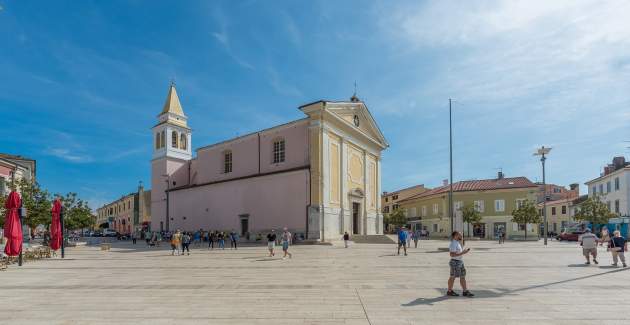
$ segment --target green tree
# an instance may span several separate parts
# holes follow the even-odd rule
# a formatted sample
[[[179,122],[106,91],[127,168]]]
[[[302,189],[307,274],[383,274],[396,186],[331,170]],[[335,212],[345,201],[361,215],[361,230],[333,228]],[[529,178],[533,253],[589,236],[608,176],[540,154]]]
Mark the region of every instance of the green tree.
[[[516,209],[512,211],[512,222],[516,223],[520,225],[525,225],[525,239],[527,239],[527,224],[539,224],[542,222],[541,217],[533,201],[527,200],[521,206]]]
[[[24,224],[28,226],[33,230],[40,225],[48,226],[51,222],[51,205],[52,207],[51,197],[48,191],[44,189],[42,189],[38,182],[22,179],[17,182],[17,186],[20,191],[22,199],[22,204],[27,210],[27,215],[24,219]]]
[[[616,217],[616,214],[612,213],[608,208],[606,204],[601,201],[599,195],[594,197],[589,197],[579,205],[578,211],[575,215],[575,219],[581,221],[585,221],[589,222],[594,225],[599,224],[606,224],[610,218]]]
[[[65,197],[60,197],[64,210],[64,228],[68,230],[74,230],[92,227],[95,221],[91,214],[91,210],[89,207],[87,202],[79,199],[76,193],[67,193]]]
[[[473,204],[467,204],[469,205],[465,205],[459,209],[462,213],[463,221],[469,224],[476,224],[480,222],[482,218],[481,214],[476,210]],[[470,237],[470,234],[469,227],[467,227],[468,237]]]
[[[44,189],[42,189],[39,183],[25,179],[21,179],[15,182],[11,182],[8,187],[14,190],[19,190],[22,202],[22,206],[27,209],[27,214],[23,221],[25,225],[29,226],[33,230],[40,225],[48,226],[51,221],[51,202],[49,192]],[[0,204],[3,206],[0,209],[1,218],[0,223],[4,225],[5,214],[4,209],[4,203],[6,199],[6,196],[0,196]]]
[[[398,226],[402,226],[406,224],[407,223],[407,219],[403,210],[399,208],[388,214],[386,218],[386,223],[390,225]]]

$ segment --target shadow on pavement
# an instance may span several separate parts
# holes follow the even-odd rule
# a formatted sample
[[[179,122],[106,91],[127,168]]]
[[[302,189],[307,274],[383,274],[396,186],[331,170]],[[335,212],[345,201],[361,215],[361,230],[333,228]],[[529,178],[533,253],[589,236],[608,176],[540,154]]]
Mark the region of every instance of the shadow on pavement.
[[[406,307],[411,307],[419,305],[432,305],[439,302],[446,300],[453,299],[466,299],[489,298],[494,298],[503,296],[507,294],[505,289],[496,289],[502,292],[498,292],[490,290],[474,290],[475,297],[471,298],[465,297],[454,297],[446,296],[445,291],[441,289],[444,293],[444,295],[432,298],[418,298],[408,303],[400,305]]]
[[[476,296],[472,299],[479,298],[494,298],[514,294],[523,291],[547,287],[550,286],[567,283],[614,273],[630,270],[629,268],[619,268],[614,270],[565,280],[558,281],[525,287],[512,290],[497,288],[494,291],[490,290],[471,290]],[[401,304],[401,306],[408,307],[419,305],[429,305],[449,299],[459,297],[449,297],[444,295],[432,298],[418,298],[406,304]],[[608,268],[603,266],[602,265],[601,269]]]

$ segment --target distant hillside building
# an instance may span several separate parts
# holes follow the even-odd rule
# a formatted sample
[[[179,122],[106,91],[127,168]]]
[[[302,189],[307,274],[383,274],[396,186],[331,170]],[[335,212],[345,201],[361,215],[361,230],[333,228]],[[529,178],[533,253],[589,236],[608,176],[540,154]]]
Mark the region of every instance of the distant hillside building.
[[[534,225],[520,225],[512,222],[512,211],[528,200],[535,203],[538,186],[525,177],[515,177],[507,178],[500,172],[497,179],[491,179],[462,181],[453,183],[453,193],[454,229],[479,238],[493,239],[499,230],[504,230],[509,239],[523,238],[527,229],[528,238],[537,238],[539,232]],[[400,201],[400,206],[406,210],[408,219],[419,217],[421,227],[429,231],[432,238],[445,238],[450,236],[451,224],[448,209],[449,184],[444,185]],[[482,216],[481,223],[470,225],[464,223],[460,209],[467,205],[472,205]]]
[[[287,227],[299,238],[322,240],[338,239],[346,231],[356,234],[381,234],[383,222],[380,205],[381,153],[388,145],[366,105],[355,96],[348,101],[318,101],[298,107],[307,117],[277,126],[196,149],[195,158],[192,152],[192,133],[178,97],[175,87],[171,85],[164,106],[153,129],[153,137],[151,226],[153,230],[192,230],[196,229],[229,230],[233,229],[244,235],[264,234],[272,229]]]

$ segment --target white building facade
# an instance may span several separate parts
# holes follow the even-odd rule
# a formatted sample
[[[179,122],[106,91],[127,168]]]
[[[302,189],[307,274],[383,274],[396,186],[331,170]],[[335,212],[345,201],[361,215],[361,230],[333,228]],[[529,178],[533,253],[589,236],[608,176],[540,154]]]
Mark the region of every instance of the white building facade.
[[[597,197],[608,206],[610,211],[621,216],[630,216],[630,166],[624,160],[623,163],[610,165],[606,167],[604,173],[599,177],[585,183],[588,187],[588,197]]]

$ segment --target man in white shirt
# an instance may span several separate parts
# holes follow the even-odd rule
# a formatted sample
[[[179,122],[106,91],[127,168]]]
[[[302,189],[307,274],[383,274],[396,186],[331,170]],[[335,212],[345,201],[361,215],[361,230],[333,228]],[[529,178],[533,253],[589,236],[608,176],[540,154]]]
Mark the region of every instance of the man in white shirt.
[[[579,237],[579,241],[582,247],[584,257],[586,258],[586,265],[590,265],[590,255],[594,256],[593,257],[593,262],[598,265],[597,256],[597,246],[599,239],[596,235],[592,233],[590,229],[587,228],[584,234]]]
[[[470,297],[475,296],[467,289],[466,276],[466,271],[463,260],[463,255],[467,254],[470,250],[470,248],[463,249],[461,244],[462,234],[455,230],[452,234],[452,239],[449,246],[449,253],[451,258],[449,263],[450,269],[450,276],[448,280],[448,287],[447,296],[460,296],[453,291],[453,287],[455,278],[460,278],[460,284],[463,290],[463,296]]]

